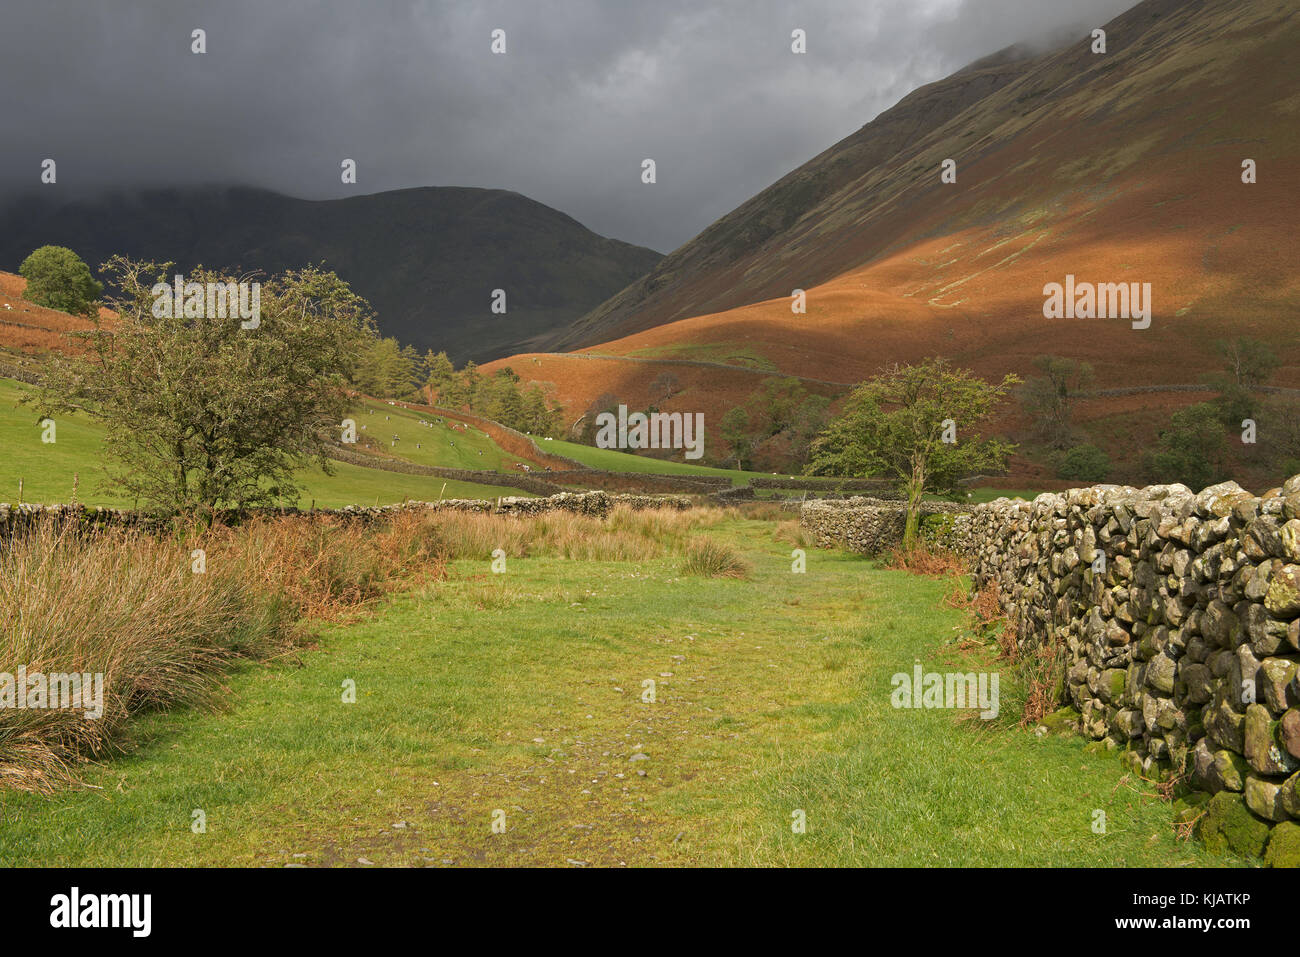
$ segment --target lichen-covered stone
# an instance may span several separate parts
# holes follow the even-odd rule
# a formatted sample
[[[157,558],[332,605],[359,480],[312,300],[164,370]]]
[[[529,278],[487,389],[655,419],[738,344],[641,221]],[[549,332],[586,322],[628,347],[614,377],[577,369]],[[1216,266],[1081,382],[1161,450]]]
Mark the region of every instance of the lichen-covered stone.
[[[1162,652],[1150,661],[1146,674],[1146,680],[1149,685],[1157,690],[1166,694],[1173,694],[1176,667],[1175,662]]]
[[[1246,777],[1252,770],[1244,757],[1226,749],[1213,751],[1210,747],[1203,737],[1191,751],[1192,781],[1199,787],[1211,793],[1222,791],[1240,792],[1244,790]]]
[[[1297,672],[1297,662],[1292,659],[1274,657],[1264,659],[1260,664],[1258,676],[1263,701],[1275,715],[1280,715],[1290,707],[1299,703],[1294,684]]]
[[[1202,663],[1191,662],[1182,666],[1180,691],[1176,687],[1176,696],[1185,699],[1188,704],[1204,704],[1210,700],[1212,693],[1212,675],[1209,669]]]
[[[1285,780],[1280,787],[1279,799],[1283,808],[1291,818],[1300,819],[1300,771]]]
[[[1280,556],[1290,562],[1295,563],[1300,563],[1300,519],[1292,519],[1281,528],[1279,536]]]
[[[1244,726],[1244,747],[1246,758],[1254,770],[1264,775],[1285,775],[1300,769],[1300,761],[1282,748],[1278,732],[1279,722],[1273,720],[1267,708],[1259,704],[1250,704],[1246,710]]]
[[[1124,693],[1126,685],[1126,670],[1113,668],[1100,672],[1098,676],[1098,687],[1097,694],[1104,702],[1116,702],[1120,700]]]
[[[1275,822],[1287,820],[1289,816],[1285,809],[1279,782],[1254,774],[1248,774],[1244,790],[1245,801],[1250,810],[1260,817]]]
[[[1300,566],[1289,564],[1274,571],[1264,602],[1265,608],[1274,615],[1280,618],[1290,618],[1300,613]]]
[[[1239,714],[1224,700],[1220,700],[1215,704],[1208,705],[1203,713],[1206,731],[1218,746],[1226,748],[1238,753],[1245,753],[1245,717]],[[1221,697],[1221,692],[1216,692],[1216,697]]]

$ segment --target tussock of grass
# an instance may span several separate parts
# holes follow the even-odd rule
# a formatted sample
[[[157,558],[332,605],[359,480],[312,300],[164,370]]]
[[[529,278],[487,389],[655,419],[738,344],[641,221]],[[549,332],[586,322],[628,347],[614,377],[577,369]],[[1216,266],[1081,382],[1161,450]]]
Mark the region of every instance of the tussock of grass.
[[[223,675],[240,659],[263,660],[291,650],[301,636],[299,620],[341,618],[384,593],[391,582],[414,572],[441,574],[445,566],[417,525],[408,521],[370,529],[326,519],[284,518],[255,521],[237,529],[218,527],[165,541],[137,532],[109,530],[89,536],[46,525],[0,549],[0,673],[103,674],[103,716],[88,720],[84,708],[0,709],[0,785],[44,792],[74,781],[76,764],[127,749],[129,718],[142,711],[212,706],[220,696]],[[193,571],[195,549],[204,551],[204,572]]]
[[[804,548],[812,547],[813,539],[801,525],[799,521],[781,521],[772,534],[773,540],[790,544],[797,547]]]
[[[72,768],[84,756],[99,757],[120,748],[126,722],[135,711],[210,704],[220,689],[219,675],[232,658],[269,655],[287,640],[287,615],[278,597],[261,592],[237,564],[215,565],[205,574],[191,573],[189,548],[130,533],[83,539],[45,527],[0,552],[0,670],[16,676],[21,665],[32,672],[103,674],[103,715],[88,720],[83,709],[0,709],[0,783],[42,792],[73,779]]]
[[[944,600],[947,606],[965,611],[973,637],[973,647],[993,647],[995,661],[1010,665],[1015,680],[1008,684],[1004,699],[1011,707],[1003,710],[1007,714],[1019,714],[1018,726],[1024,728],[1038,723],[1063,703],[1065,659],[1064,646],[1058,642],[1043,641],[1027,649],[1022,646],[1016,621],[1005,614],[1002,607],[1000,590],[995,582],[986,582],[981,588],[969,591],[959,582]]]
[[[701,538],[689,544],[682,569],[683,574],[710,577],[747,578],[752,568],[733,548],[710,538]]]

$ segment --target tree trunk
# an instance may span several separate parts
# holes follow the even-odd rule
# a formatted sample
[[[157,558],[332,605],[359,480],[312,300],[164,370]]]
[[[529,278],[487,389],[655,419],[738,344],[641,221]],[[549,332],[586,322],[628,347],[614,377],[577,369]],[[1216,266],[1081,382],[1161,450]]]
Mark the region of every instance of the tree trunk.
[[[920,496],[914,497],[909,496],[903,540],[903,547],[905,551],[910,551],[916,546],[919,529]]]
[[[907,510],[903,541],[904,551],[910,551],[916,547],[919,529],[920,509],[925,490],[926,476],[923,462],[914,459],[912,469],[912,479],[905,484],[905,492],[907,496]]]

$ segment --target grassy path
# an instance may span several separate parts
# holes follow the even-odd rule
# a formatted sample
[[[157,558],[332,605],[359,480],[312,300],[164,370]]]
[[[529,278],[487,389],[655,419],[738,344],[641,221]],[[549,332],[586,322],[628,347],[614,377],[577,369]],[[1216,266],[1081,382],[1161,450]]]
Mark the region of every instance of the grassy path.
[[[1169,809],[1124,777],[1114,758],[1085,752],[1081,741],[980,726],[948,711],[896,710],[890,706],[890,677],[919,659],[931,670],[971,670],[942,647],[958,634],[962,615],[941,603],[941,583],[882,569],[845,554],[809,550],[807,575],[790,574],[790,545],[773,540],[771,523],[735,521],[710,531],[743,549],[756,568],[750,581],[680,578],[675,558],[630,565],[511,558],[506,575],[490,575],[487,562],[456,564],[450,580],[393,598],[362,622],[328,629],[301,661],[250,668],[234,677],[223,713],[160,715],[141,724],[141,748],[92,771],[87,789],[54,796],[0,795],[0,862],[7,864],[608,865],[1187,865],[1224,863],[1173,837]],[[356,682],[356,704],[341,702],[344,681]],[[791,832],[796,810],[806,815],[806,834]],[[1093,833],[1096,809],[1106,813],[1106,834]],[[205,814],[206,833],[191,830],[196,808]],[[655,681],[656,702],[641,700],[646,680]]]

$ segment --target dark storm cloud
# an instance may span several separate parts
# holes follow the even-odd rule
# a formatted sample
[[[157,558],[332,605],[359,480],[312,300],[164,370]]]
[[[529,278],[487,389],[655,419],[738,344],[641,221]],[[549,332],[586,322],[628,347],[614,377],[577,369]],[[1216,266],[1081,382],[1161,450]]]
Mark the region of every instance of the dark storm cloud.
[[[865,123],[911,90],[1010,44],[1087,31],[1132,5],[1132,0],[734,0],[613,0],[450,2],[255,0],[199,3],[173,0],[5,0],[0,24],[0,191],[36,184],[44,157],[57,160],[59,190],[234,182],[316,199],[427,184],[510,188],[566,212],[599,233],[665,250],[673,248],[768,184]],[[488,40],[495,27],[507,31],[508,53],[494,57]],[[658,184],[640,184],[640,163],[649,156],[658,164]],[[339,183],[343,157],[359,164],[358,186]],[[790,32],[807,30],[808,54],[790,53]],[[194,28],[207,30],[207,54],[189,52]]]

